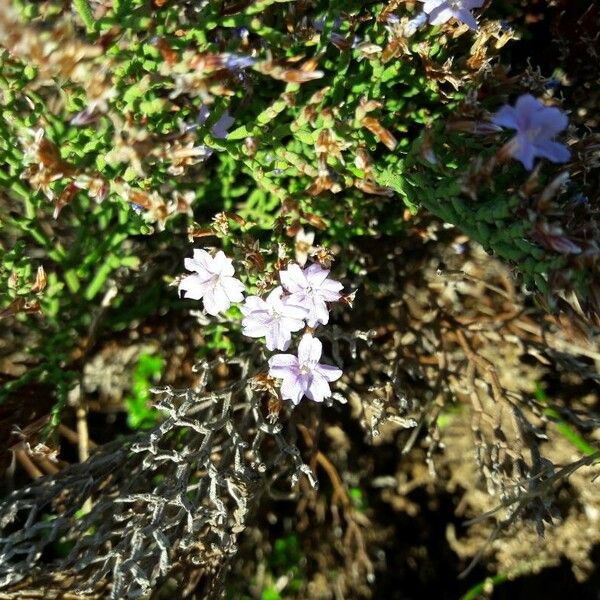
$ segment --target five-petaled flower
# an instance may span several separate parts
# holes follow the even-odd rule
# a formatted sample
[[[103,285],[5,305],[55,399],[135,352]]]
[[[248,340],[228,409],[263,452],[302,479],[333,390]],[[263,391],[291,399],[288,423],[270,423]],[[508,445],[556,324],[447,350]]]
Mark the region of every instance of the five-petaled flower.
[[[557,163],[569,161],[570,152],[566,146],[552,139],[568,126],[568,117],[558,108],[545,106],[541,101],[528,94],[519,97],[514,107],[505,105],[490,120],[496,125],[516,130],[517,134],[506,146],[508,153],[514,158],[520,161],[526,169],[531,170],[536,156],[547,158],[551,161]]]
[[[292,401],[296,406],[304,396],[316,402],[321,402],[332,395],[329,384],[342,376],[342,371],[334,366],[318,363],[322,353],[322,345],[320,341],[309,334],[305,334],[300,341],[298,348],[298,357],[291,354],[277,354],[269,359],[269,376],[282,380],[281,389],[281,395],[283,399]]]
[[[179,286],[179,292],[184,292],[183,297],[196,300],[202,299],[206,312],[214,316],[227,310],[232,303],[243,301],[244,285],[234,277],[234,269],[231,259],[227,258],[221,250],[213,257],[205,250],[194,249],[192,258],[186,258],[184,263],[187,270],[194,272],[182,280]]]
[[[289,301],[294,304],[305,307],[308,311],[306,318],[307,324],[311,327],[315,327],[318,323],[327,324],[329,319],[329,312],[326,302],[333,302],[340,299],[343,286],[340,282],[328,278],[330,271],[322,268],[319,264],[314,263],[305,269],[301,269],[297,264],[292,264],[285,270],[280,272],[280,279],[283,286],[290,294]]]
[[[454,18],[462,22],[472,29],[477,31],[478,27],[477,22],[471,12],[472,9],[481,7],[485,0],[419,0],[424,3],[423,11],[429,16],[429,22],[433,25],[441,25]]]
[[[308,312],[306,308],[293,304],[288,297],[284,296],[282,287],[278,286],[267,296],[266,301],[257,296],[247,297],[244,304],[240,308],[244,316],[242,323],[244,335],[255,338],[265,337],[267,350],[287,350],[291,341],[291,333],[296,332],[304,328],[304,320]]]

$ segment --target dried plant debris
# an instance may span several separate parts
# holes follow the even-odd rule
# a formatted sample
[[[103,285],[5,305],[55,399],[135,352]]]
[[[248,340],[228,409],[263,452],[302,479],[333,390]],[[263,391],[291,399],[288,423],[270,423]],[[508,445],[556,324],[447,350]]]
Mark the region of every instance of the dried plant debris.
[[[240,373],[238,381],[218,391],[210,388],[216,364],[201,365],[201,383],[196,389],[179,391],[168,388],[157,390],[157,407],[166,417],[155,430],[113,442],[98,449],[87,462],[69,467],[54,477],[40,479],[12,494],[2,506],[1,521],[4,533],[1,542],[2,586],[21,598],[42,585],[48,590],[78,591],[93,597],[130,598],[141,596],[165,583],[172,576],[177,576],[181,592],[195,581],[209,595],[216,592],[229,560],[237,548],[237,539],[261,495],[273,479],[287,472],[293,482],[304,473],[315,484],[310,469],[301,460],[298,450],[286,440],[284,426],[275,419],[263,417],[265,394],[257,391],[250,360],[237,360],[229,365]],[[43,550],[57,543],[63,544],[65,556],[47,564]]]

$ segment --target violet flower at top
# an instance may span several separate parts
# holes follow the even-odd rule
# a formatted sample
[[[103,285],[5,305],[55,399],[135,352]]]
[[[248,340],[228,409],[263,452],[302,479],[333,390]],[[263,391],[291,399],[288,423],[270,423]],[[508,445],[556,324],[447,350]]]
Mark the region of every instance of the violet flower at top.
[[[419,0],[424,3],[423,11],[429,16],[429,22],[433,25],[441,25],[454,18],[462,22],[473,30],[477,30],[479,25],[470,11],[475,8],[479,8],[484,4],[484,0]]]
[[[568,126],[568,117],[558,108],[545,106],[541,101],[528,94],[519,97],[514,107],[507,105],[503,106],[490,120],[496,125],[517,130],[516,136],[506,145],[510,155],[521,162],[526,169],[531,170],[536,156],[546,158],[555,163],[565,162],[569,160],[571,154],[566,146],[552,139]]]
[[[318,323],[327,324],[329,319],[329,312],[326,302],[332,302],[340,299],[343,286],[340,282],[328,278],[330,271],[322,268],[319,264],[314,263],[305,269],[301,269],[297,264],[292,264],[285,270],[280,272],[281,285],[290,293],[289,302],[305,307],[308,311],[306,318],[307,324],[311,327],[315,327]]]
[[[245,303],[240,308],[244,316],[242,323],[244,335],[255,338],[265,337],[267,350],[286,350],[289,346],[291,339],[291,333],[304,329],[304,320],[308,311],[305,307],[295,305],[289,301],[289,297],[283,297],[283,289],[279,286],[268,295],[266,301],[257,296],[247,297]]]
[[[299,344],[297,357],[291,354],[277,354],[269,359],[269,375],[275,378],[282,379],[281,390],[282,399],[291,400],[296,406],[304,396],[316,402],[321,402],[332,395],[328,384],[342,377],[342,371],[334,366],[319,363],[322,352],[322,342],[309,334],[305,334]]]
[[[227,310],[233,302],[242,302],[244,286],[239,280],[234,277],[234,269],[231,259],[227,258],[221,250],[213,257],[206,251],[202,249],[194,249],[192,258],[186,258],[184,262],[186,269],[195,273],[184,278],[179,285],[179,292],[184,292],[183,297],[198,300],[202,298],[206,312],[214,316]]]

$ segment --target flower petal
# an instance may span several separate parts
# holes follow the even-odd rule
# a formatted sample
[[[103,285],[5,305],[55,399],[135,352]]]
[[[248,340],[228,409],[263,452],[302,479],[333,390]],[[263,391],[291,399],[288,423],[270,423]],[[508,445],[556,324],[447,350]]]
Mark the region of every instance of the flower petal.
[[[469,10],[482,7],[485,1],[486,0],[463,0],[462,3],[463,8]]]
[[[279,321],[281,328],[289,332],[295,332],[299,331],[304,328],[304,322],[303,318],[301,319],[291,318],[287,316],[283,316]]]
[[[529,141],[522,136],[517,136],[514,141],[515,141],[514,147],[511,151],[511,154],[515,159],[520,161],[527,170],[532,170],[535,156],[534,147]]]
[[[524,94],[518,98],[515,104],[519,126],[519,130],[521,130],[529,128],[535,114],[545,107],[542,102],[534,97],[530,94]]]
[[[310,313],[306,318],[308,326],[315,327],[319,323],[323,324],[327,324],[329,320],[329,310],[324,300],[319,297],[315,297],[313,300],[313,305]]]
[[[340,293],[343,288],[343,284],[337,281],[330,279],[326,279],[323,283],[319,289],[319,295],[326,301],[337,301],[341,297],[341,293]]]
[[[242,331],[243,335],[254,338],[264,337],[267,333],[269,329],[268,324],[258,319],[250,317],[243,318],[242,323],[243,330]]]
[[[310,334],[304,334],[300,342],[298,348],[298,360],[300,364],[308,364],[312,363],[317,364],[322,354],[322,343],[316,338],[315,338]]]
[[[452,18],[456,16],[456,11],[450,8],[444,4],[430,12],[429,22],[433,25],[440,25],[445,23]]]
[[[326,279],[330,272],[329,270],[322,268],[318,263],[313,263],[308,267],[304,270],[304,274],[311,287],[315,288],[319,288]]]
[[[424,3],[423,9],[425,13],[430,13],[434,10],[438,8],[442,5],[447,3],[447,0],[419,0]]]
[[[184,292],[183,297],[188,299],[199,300],[205,293],[207,288],[206,283],[198,274],[193,274],[185,277],[180,283],[178,289],[179,293]]]
[[[533,128],[539,128],[541,131],[540,137],[551,138],[566,129],[569,120],[566,114],[557,107],[545,107],[532,115],[530,125]]]
[[[299,305],[289,302],[284,299],[284,301],[280,310],[282,317],[289,319],[303,321],[309,313],[309,309]]]
[[[321,363],[316,366],[315,371],[321,375],[325,380],[329,382],[333,382],[339,379],[343,375],[343,371],[340,369],[331,365],[323,364]]]
[[[283,380],[280,391],[282,398],[285,400],[291,400],[294,405],[298,405],[305,393],[305,388],[301,377],[288,377]]]
[[[292,264],[285,270],[280,272],[280,279],[283,286],[287,291],[293,294],[305,290],[308,286],[308,282],[301,268],[296,264]]]
[[[262,299],[258,296],[247,296],[243,304],[240,308],[242,314],[246,316],[253,312],[262,312],[267,313],[268,309],[267,303]]]
[[[270,358],[268,362],[269,368],[269,376],[282,378],[284,374],[298,371],[298,358],[291,354],[276,354]]]
[[[289,347],[291,340],[291,332],[283,327],[282,328],[281,323],[275,321],[272,325],[266,335],[266,347],[270,350],[285,350]]]
[[[545,140],[534,144],[535,153],[538,156],[546,158],[555,163],[563,163],[568,161],[571,156],[570,150],[563,144],[555,141]]]
[[[221,283],[221,288],[223,292],[232,303],[242,302],[244,299],[243,292],[245,289],[244,285],[237,279],[233,277],[229,277],[221,277],[220,281]]]
[[[496,125],[512,129],[518,129],[518,116],[515,108],[511,106],[505,105],[496,113],[495,113],[491,119],[491,122]]]
[[[223,276],[233,276],[235,271],[231,260],[225,255],[223,251],[218,251],[213,260],[213,271]]]
[[[314,372],[308,388],[305,392],[306,397],[316,402],[323,402],[324,399],[331,396],[331,390],[325,378],[318,373]]]
[[[210,271],[212,265],[213,259],[211,255],[207,251],[203,249],[194,249],[192,261],[197,264],[200,269]],[[192,270],[197,270],[196,268]]]
[[[216,286],[207,290],[203,297],[204,307],[207,313],[216,316],[221,312],[225,312],[229,308],[231,303],[221,287]]]
[[[274,308],[278,308],[282,305],[282,301],[283,289],[281,286],[277,286],[268,295],[266,300],[266,304]]]
[[[469,10],[463,8],[456,11],[454,16],[468,26],[472,30],[477,31],[479,28],[478,24],[476,20]]]

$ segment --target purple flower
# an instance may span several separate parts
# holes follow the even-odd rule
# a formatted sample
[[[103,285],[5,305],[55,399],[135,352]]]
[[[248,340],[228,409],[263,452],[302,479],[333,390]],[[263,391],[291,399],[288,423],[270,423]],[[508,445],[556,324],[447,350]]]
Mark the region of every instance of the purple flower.
[[[327,324],[329,319],[329,312],[326,302],[331,302],[339,300],[343,286],[340,282],[328,278],[330,271],[315,263],[303,270],[296,264],[290,265],[287,270],[279,272],[282,285],[290,294],[289,302],[305,307],[308,311],[306,318],[307,324],[311,327],[315,327],[318,323]]]
[[[555,163],[566,162],[570,157],[570,152],[564,144],[557,142],[552,139],[568,126],[568,118],[561,110],[555,107],[547,107],[539,100],[527,94],[519,97],[514,107],[505,105],[490,120],[496,125],[516,130],[517,134],[509,143],[507,148],[510,155],[521,162],[526,169],[531,170],[536,156],[546,158]]]
[[[253,65],[256,63],[256,59],[249,56],[238,55],[232,54],[225,54],[226,59],[225,64],[226,68],[231,70],[244,69]]]
[[[267,350],[286,350],[289,346],[291,339],[291,333],[304,329],[304,320],[308,312],[306,308],[292,304],[287,297],[283,297],[283,289],[279,286],[270,293],[266,301],[257,296],[247,297],[244,304],[240,308],[244,316],[242,323],[244,335],[255,338],[265,337]]]
[[[225,139],[228,134],[228,130],[233,124],[235,120],[226,109],[221,116],[213,125],[211,129],[211,133],[215,139]],[[210,115],[210,110],[204,103],[199,110],[197,120],[197,124],[201,126],[206,122]]]
[[[228,134],[228,129],[232,126],[235,121],[235,119],[230,115],[228,111],[225,111],[222,115],[214,124],[211,129],[211,132],[214,138],[219,139],[225,139]]]
[[[440,25],[454,18],[462,22],[472,29],[477,31],[478,25],[470,10],[483,6],[484,0],[419,0],[424,3],[423,11],[429,15],[429,22],[433,25]]]
[[[269,375],[275,378],[282,379],[281,390],[282,399],[291,400],[296,406],[304,396],[316,402],[321,402],[332,395],[328,384],[342,377],[342,371],[335,367],[318,362],[322,353],[322,345],[320,341],[309,334],[305,334],[299,344],[297,357],[291,354],[276,354],[269,361]]]
[[[184,262],[186,269],[195,273],[184,278],[179,285],[179,292],[184,291],[184,297],[196,300],[203,299],[205,311],[214,316],[227,310],[233,302],[242,302],[244,286],[238,279],[233,277],[235,271],[231,261],[221,250],[213,257],[204,250],[193,249],[193,258],[186,258]]]

